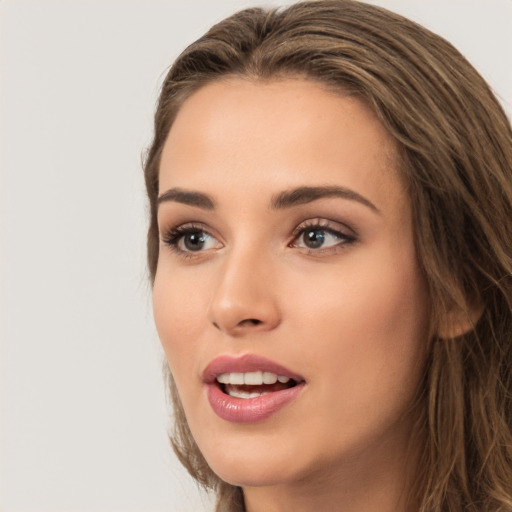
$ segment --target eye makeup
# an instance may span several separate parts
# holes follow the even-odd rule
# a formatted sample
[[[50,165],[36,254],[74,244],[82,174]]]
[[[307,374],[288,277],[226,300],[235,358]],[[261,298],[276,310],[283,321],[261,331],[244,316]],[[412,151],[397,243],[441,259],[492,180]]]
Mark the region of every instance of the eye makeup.
[[[358,241],[354,231],[339,223],[320,218],[303,221],[291,233],[291,241],[286,244],[287,247],[296,249],[315,256],[321,256],[334,254]],[[202,255],[206,252],[220,249],[224,246],[210,231],[203,223],[189,222],[171,228],[165,231],[161,237],[161,242],[179,256],[190,258]]]
[[[211,235],[203,225],[198,223],[188,223],[179,225],[164,232],[161,238],[163,244],[179,255],[185,255],[192,256],[196,253],[203,252],[212,249],[218,249],[223,246],[215,237]]]
[[[321,256],[322,255],[335,253],[349,245],[353,244],[357,241],[357,237],[353,231],[347,227],[335,222],[319,218],[305,221],[295,228],[293,232],[294,239],[288,246],[304,249],[310,254]]]

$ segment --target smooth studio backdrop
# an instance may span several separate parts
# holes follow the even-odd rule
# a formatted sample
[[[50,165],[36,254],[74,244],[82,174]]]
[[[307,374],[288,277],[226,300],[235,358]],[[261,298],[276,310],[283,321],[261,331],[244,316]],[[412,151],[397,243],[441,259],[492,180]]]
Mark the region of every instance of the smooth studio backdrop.
[[[211,509],[211,499],[201,493],[174,458],[166,439],[167,418],[161,375],[161,351],[152,321],[150,293],[144,264],[146,215],[140,155],[151,139],[153,109],[164,72],[181,50],[217,21],[241,7],[257,5],[259,1],[211,0],[4,0],[0,2],[0,476],[0,512],[197,512]],[[468,57],[495,89],[509,114],[512,110],[512,0],[384,0],[374,2],[411,17],[449,39]],[[265,1],[263,5],[286,3]]]

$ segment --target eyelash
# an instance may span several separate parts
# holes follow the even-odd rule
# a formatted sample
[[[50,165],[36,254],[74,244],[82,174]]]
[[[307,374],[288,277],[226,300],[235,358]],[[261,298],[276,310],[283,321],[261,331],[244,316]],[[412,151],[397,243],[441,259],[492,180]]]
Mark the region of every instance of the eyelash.
[[[315,249],[309,248],[299,248],[306,251],[307,254],[316,255],[337,252],[345,247],[354,243],[357,241],[357,237],[331,227],[329,221],[313,220],[315,221],[306,221],[293,230],[293,238],[287,247],[297,247],[297,242],[305,233],[313,231],[321,231],[340,239],[340,242],[333,246]],[[205,251],[198,251],[184,250],[179,247],[179,243],[185,236],[195,234],[205,234],[209,237],[215,238],[200,224],[184,224],[168,230],[162,237],[162,242],[181,257],[189,259]]]
[[[167,231],[162,238],[162,242],[173,251],[185,258],[190,258],[194,256],[194,251],[187,251],[180,248],[179,243],[185,236],[198,233],[205,233],[211,236],[203,226],[195,224],[187,224],[178,226]]]
[[[288,245],[291,247],[296,247],[297,241],[307,233],[313,231],[320,231],[332,235],[340,240],[340,242],[332,246],[314,249],[310,248],[304,248],[307,252],[307,254],[319,256],[328,253],[334,253],[339,251],[356,242],[358,238],[354,235],[350,235],[338,229],[333,228],[328,220],[313,220],[311,221],[306,221],[293,230],[293,241]]]

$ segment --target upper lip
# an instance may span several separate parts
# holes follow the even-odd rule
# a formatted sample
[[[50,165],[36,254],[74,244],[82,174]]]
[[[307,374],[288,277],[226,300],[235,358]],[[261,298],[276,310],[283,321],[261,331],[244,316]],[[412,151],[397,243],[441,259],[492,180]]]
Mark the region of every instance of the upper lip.
[[[300,375],[273,361],[262,356],[251,354],[245,354],[243,355],[221,355],[212,360],[207,366],[203,372],[202,377],[204,382],[208,384],[214,383],[218,375],[225,373],[242,373],[258,371],[264,371],[274,373],[280,376],[284,376],[299,382],[306,380]]]

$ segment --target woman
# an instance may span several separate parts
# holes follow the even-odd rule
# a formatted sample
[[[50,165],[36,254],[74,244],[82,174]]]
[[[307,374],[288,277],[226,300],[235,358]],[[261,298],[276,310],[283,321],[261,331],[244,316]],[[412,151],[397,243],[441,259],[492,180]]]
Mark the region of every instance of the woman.
[[[346,511],[512,511],[512,137],[510,124],[486,83],[450,44],[416,24],[383,9],[350,0],[320,0],[271,11],[248,9],[224,20],[184,51],[165,78],[155,118],[155,135],[144,166],[151,217],[148,238],[148,261],[153,284],[155,321],[169,364],[169,386],[176,415],[172,444],[181,461],[200,483],[217,491],[219,511],[341,510]]]

